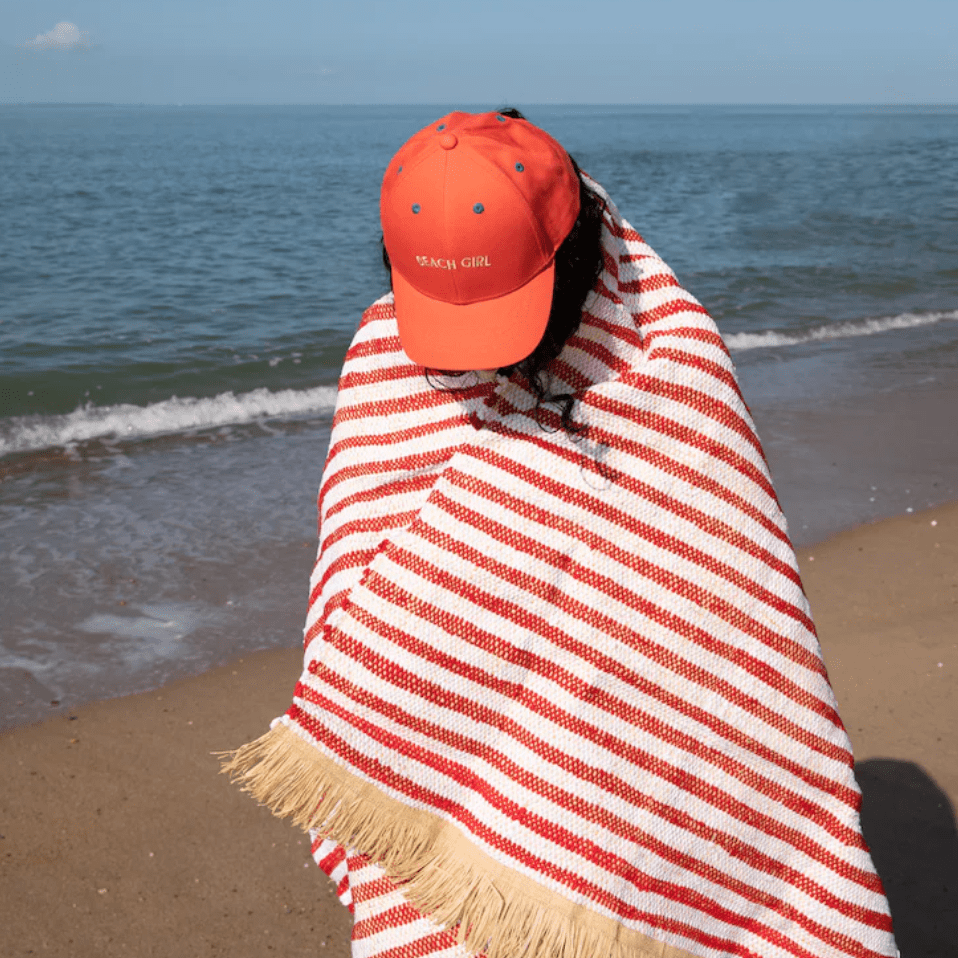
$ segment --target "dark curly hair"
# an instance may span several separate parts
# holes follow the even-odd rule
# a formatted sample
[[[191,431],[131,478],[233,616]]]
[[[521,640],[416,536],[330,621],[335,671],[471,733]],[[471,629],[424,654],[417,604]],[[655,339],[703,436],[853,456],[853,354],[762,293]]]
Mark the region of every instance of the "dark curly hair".
[[[575,398],[571,393],[551,393],[548,366],[561,352],[566,342],[579,328],[583,304],[603,268],[601,241],[602,218],[606,207],[605,201],[589,189],[576,162],[570,155],[570,160],[579,180],[580,212],[570,232],[557,251],[552,307],[543,337],[532,353],[519,362],[498,369],[496,374],[510,376],[517,372],[524,377],[536,398],[535,419],[544,430],[539,411],[543,404],[554,404],[561,407],[561,426],[568,434],[575,435],[583,429],[571,419]],[[427,378],[434,387],[456,392],[462,386],[433,383],[431,376],[437,374],[444,377],[465,375],[470,371],[427,370]],[[526,119],[518,109],[506,108],[495,112],[514,119]],[[391,264],[381,236],[383,263],[391,278]]]

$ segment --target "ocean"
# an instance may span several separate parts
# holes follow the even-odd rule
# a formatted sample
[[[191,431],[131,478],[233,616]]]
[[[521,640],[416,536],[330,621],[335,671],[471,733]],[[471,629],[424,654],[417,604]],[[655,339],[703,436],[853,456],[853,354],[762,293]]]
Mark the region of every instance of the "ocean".
[[[383,168],[407,137],[448,110],[442,107],[167,107],[38,105],[0,107],[0,531],[6,560],[0,569],[0,727],[30,721],[81,702],[146,689],[258,649],[299,643],[316,532],[315,497],[326,451],[338,369],[363,309],[388,288],[379,248],[378,197]],[[517,106],[558,138],[709,311],[724,334],[766,450],[794,542],[807,545],[848,526],[958,498],[958,108]]]

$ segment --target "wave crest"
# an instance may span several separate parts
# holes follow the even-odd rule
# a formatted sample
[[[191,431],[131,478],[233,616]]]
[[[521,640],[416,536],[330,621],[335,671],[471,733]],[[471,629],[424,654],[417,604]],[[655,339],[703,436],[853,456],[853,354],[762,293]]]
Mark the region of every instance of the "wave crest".
[[[264,387],[236,395],[231,390],[210,398],[174,397],[144,406],[125,404],[99,407],[90,403],[64,415],[30,415],[0,420],[0,456],[59,447],[95,439],[126,440],[243,424],[271,418],[332,414],[338,389],[334,386],[318,386],[304,390],[289,389],[273,392]],[[735,352],[870,335],[931,325],[944,321],[958,321],[958,310],[919,314],[911,313],[824,325],[793,333],[770,330],[729,334],[723,337],[729,349]]]
[[[811,342],[872,335],[889,331],[932,325],[942,321],[958,320],[958,310],[942,312],[932,312],[924,314],[906,313],[891,317],[883,317],[824,325],[798,333],[783,333],[771,330],[754,333],[745,332],[724,336],[727,347],[732,351],[743,351],[762,348],[799,345]]]
[[[272,392],[264,388],[237,395],[230,391],[209,398],[175,397],[145,406],[123,404],[101,407],[88,404],[64,415],[14,417],[0,424],[0,456],[32,451],[95,439],[131,439],[243,424],[267,418],[330,413],[334,410],[337,391],[336,386],[320,386],[305,390],[287,390]]]

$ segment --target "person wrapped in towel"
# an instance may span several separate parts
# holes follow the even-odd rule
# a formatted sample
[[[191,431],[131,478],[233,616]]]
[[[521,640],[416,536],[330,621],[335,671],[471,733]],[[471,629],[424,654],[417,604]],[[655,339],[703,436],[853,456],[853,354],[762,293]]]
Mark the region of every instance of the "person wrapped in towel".
[[[873,958],[897,955],[886,897],[861,832],[851,744],[839,717],[780,506],[726,346],[706,311],[559,144],[516,112],[448,114],[412,137],[389,162],[381,193],[383,242],[393,290],[366,310],[345,360],[319,498],[320,546],[311,584],[303,670],[290,708],[263,737],[232,752],[225,766],[256,799],[312,832],[315,857],[354,914],[353,958],[486,955],[490,958]]]

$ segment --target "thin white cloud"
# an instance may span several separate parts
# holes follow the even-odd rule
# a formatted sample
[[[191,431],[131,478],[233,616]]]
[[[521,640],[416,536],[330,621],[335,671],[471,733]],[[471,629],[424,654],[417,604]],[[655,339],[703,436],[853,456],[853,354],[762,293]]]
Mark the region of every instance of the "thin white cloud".
[[[32,40],[26,41],[23,46],[35,49],[41,49],[64,50],[89,47],[90,45],[88,32],[80,30],[77,25],[66,21],[57,23],[48,33],[39,34]]]
[[[341,71],[337,68],[326,66],[325,66],[303,70],[298,73],[299,76],[308,77],[329,77],[337,74]]]

